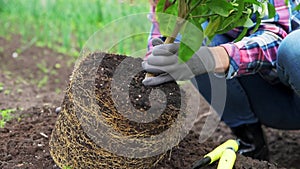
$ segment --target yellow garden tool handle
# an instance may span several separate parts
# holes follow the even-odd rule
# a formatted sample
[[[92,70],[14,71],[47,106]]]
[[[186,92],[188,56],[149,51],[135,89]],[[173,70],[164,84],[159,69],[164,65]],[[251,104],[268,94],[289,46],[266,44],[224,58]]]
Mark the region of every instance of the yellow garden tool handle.
[[[227,150],[229,148],[233,150],[235,152],[237,151],[239,146],[239,142],[236,140],[231,139],[229,140],[228,140],[214,149],[214,150],[207,154],[200,160],[195,162],[195,163],[192,168],[193,169],[199,169],[204,166],[208,165],[220,159],[226,149]]]
[[[209,157],[211,160],[209,164],[213,163],[214,162],[219,159],[220,159],[220,158],[225,150],[229,148],[231,148],[236,152],[238,150],[239,144],[236,140],[231,139],[229,140],[228,140],[224,143],[219,146],[209,153],[204,156],[204,158],[207,157]]]
[[[222,155],[219,161],[217,169],[232,169],[234,165],[236,159],[236,155],[235,150],[231,148],[227,148],[222,154]]]

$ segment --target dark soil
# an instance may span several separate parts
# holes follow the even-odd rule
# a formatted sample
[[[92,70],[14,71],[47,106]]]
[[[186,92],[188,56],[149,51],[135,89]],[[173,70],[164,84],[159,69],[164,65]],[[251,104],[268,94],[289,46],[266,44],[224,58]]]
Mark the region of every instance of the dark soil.
[[[49,147],[48,145],[51,132],[56,120],[56,116],[55,109],[50,107],[36,108],[33,107],[22,112],[21,119],[20,121],[15,119],[8,123],[5,128],[0,129],[1,138],[0,155],[0,168],[5,169],[13,169],[17,168],[22,169],[28,168],[29,169],[45,168],[49,169],[53,169],[57,168],[49,153]]]
[[[73,62],[72,58],[52,51],[46,48],[42,48],[31,46],[19,54],[17,58],[12,58],[12,53],[18,49],[22,48],[20,41],[20,37],[14,36],[9,40],[0,38],[0,82],[3,83],[4,90],[0,91],[0,109],[5,109],[12,108],[16,109],[15,118],[6,124],[4,128],[0,129],[0,168],[6,169],[17,168],[28,168],[32,169],[41,168],[58,168],[55,164],[50,155],[48,146],[51,133],[57,118],[55,108],[61,105],[70,75],[73,69]],[[200,120],[183,141],[169,153],[168,157],[159,163],[156,168],[189,168],[194,161],[198,159],[218,145],[230,138],[234,138],[231,134],[229,129],[221,122],[217,129],[211,137],[204,143],[198,143],[198,131],[208,116],[213,116],[213,113],[208,113],[209,108],[207,104],[202,101],[201,102],[203,108],[199,113]],[[285,131],[265,128],[270,150],[270,163],[254,160],[238,155],[235,168],[245,169],[256,168],[299,168],[300,158],[300,131]],[[47,83],[39,88],[37,85],[45,75],[49,75]],[[38,67],[37,63],[44,64],[50,72],[45,72]],[[207,168],[217,168],[215,164]],[[62,66],[60,68],[54,65],[58,63]],[[49,73],[53,70],[57,73]]]
[[[143,132],[142,137],[147,137],[158,134],[164,131],[173,123],[173,119],[175,119],[179,113],[181,105],[181,101],[180,97],[181,95],[179,87],[176,83],[168,83],[158,86],[152,87],[143,85],[142,82],[146,72],[142,71],[133,76],[131,81],[127,84],[126,78],[127,80],[126,72],[132,72],[136,69],[141,69],[141,59],[136,59],[120,55],[111,55],[107,54],[102,60],[97,72],[96,85],[98,89],[96,92],[97,97],[102,101],[98,103],[101,112],[107,112],[106,116],[108,120],[113,119],[115,120],[110,121],[111,125],[116,125],[118,131],[125,135],[137,135]],[[114,102],[110,93],[111,93],[112,79],[116,71],[116,68],[123,70],[118,76],[118,78],[114,78],[116,82],[115,90],[117,95],[123,94],[117,91],[127,91],[128,86],[129,85],[128,97],[121,95],[119,101],[122,105],[120,109],[128,111],[127,115],[135,118],[135,121],[127,119],[121,115],[121,113],[113,110],[116,105],[110,105],[112,107],[104,106]],[[158,116],[159,110],[159,105],[164,104],[164,100],[160,98],[156,92],[155,102],[150,102],[149,96],[152,90],[159,90],[163,92],[166,97],[166,107],[160,116]],[[126,62],[131,64],[119,64],[126,59]],[[146,117],[153,120],[149,120],[149,122],[143,121]],[[155,110],[147,111],[151,108],[155,108]],[[142,122],[144,123],[138,123],[136,121]],[[95,55],[101,55],[100,53]],[[105,98],[107,102],[104,101]]]

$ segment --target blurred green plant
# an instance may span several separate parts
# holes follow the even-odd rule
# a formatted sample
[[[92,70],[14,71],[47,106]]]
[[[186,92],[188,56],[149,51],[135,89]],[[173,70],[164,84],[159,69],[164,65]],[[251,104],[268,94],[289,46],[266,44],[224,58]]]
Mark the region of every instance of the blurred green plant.
[[[45,75],[38,81],[37,86],[38,88],[42,88],[43,87],[48,83],[49,79],[48,75]]]
[[[73,169],[69,166],[64,166],[63,169]]]
[[[0,23],[2,27],[0,30],[0,36],[7,37],[13,34],[21,34],[24,45],[34,39],[34,44],[38,46],[51,48],[56,51],[74,56],[78,56],[80,51],[84,44],[93,33],[101,28],[106,24],[120,17],[136,13],[148,12],[148,1],[144,0],[132,3],[127,0],[123,1],[119,0],[109,0],[105,1],[97,0],[87,0],[85,1],[77,0],[14,0],[0,0]],[[125,29],[131,29],[130,25],[119,25]],[[147,39],[139,39],[145,41],[145,43],[137,43],[137,45],[142,45],[146,46]],[[122,46],[120,46],[120,51],[124,53]]]
[[[4,89],[4,85],[1,81],[0,83],[0,91],[1,93]]]
[[[0,110],[1,119],[0,122],[0,128],[3,128],[5,126],[6,122],[7,122],[12,119],[12,115],[10,115],[16,111],[15,109],[3,109],[5,110]]]

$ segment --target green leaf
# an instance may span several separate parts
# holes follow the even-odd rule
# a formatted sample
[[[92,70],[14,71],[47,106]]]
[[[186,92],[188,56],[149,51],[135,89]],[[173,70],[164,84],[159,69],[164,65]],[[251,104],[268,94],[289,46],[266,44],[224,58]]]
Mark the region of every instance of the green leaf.
[[[239,26],[243,26],[245,21],[246,20],[242,20],[241,22],[240,18],[243,17],[243,12],[245,5],[243,0],[237,0],[235,6],[238,6],[233,10],[235,10],[230,16],[223,19],[222,23],[222,27],[216,32],[217,34],[224,33],[234,28]],[[249,17],[252,14],[248,14]]]
[[[201,14],[201,15],[205,14],[209,12],[211,12],[211,11],[208,6],[207,4],[202,4],[197,6],[196,6],[192,12],[191,13],[192,17],[193,15],[197,15]],[[192,2],[191,6],[195,6],[197,2],[198,1],[192,1]]]
[[[248,30],[245,26],[244,28],[237,38],[233,41],[236,42],[240,41],[247,33],[247,29]]]
[[[178,13],[176,4],[174,4],[170,6],[167,8],[165,8],[165,4],[167,0],[160,0],[157,5],[156,10],[156,14],[157,22],[159,23],[160,27],[160,31],[163,36],[171,36],[173,31],[176,24],[176,20]]]
[[[215,17],[211,17],[207,27],[206,27],[204,31],[205,37],[206,35],[209,39],[213,39],[212,38],[215,34],[219,28],[222,23],[221,20],[222,22],[222,20],[220,16],[213,16]]]
[[[268,14],[269,18],[271,18],[275,17],[276,14],[276,10],[274,6],[270,3],[268,3]]]
[[[236,20],[236,16],[237,16],[236,12],[232,14],[228,17],[224,18],[223,22],[222,23],[222,27],[218,30],[219,31],[215,33],[220,34],[228,32],[228,31],[233,29],[234,28],[235,28],[234,24]]]
[[[203,22],[207,21],[207,20],[212,13],[212,12],[207,5],[201,5],[197,7],[190,13],[190,17],[188,18],[192,18],[197,19],[199,24],[203,23]]]
[[[201,47],[204,37],[202,29],[200,29],[194,21],[190,21],[192,22],[186,22],[182,30],[181,31],[182,37],[178,53],[180,60],[185,62],[189,60],[195,52],[196,51]]]
[[[188,61],[193,55],[195,52],[195,51],[191,49],[189,45],[188,45],[183,42],[182,43],[181,41],[180,46],[178,53],[179,59],[181,63],[184,62]]]
[[[246,21],[246,23],[245,21],[243,26],[248,28],[253,26],[254,25],[253,21],[249,18],[247,16]]]
[[[238,5],[237,10],[238,8],[237,15],[237,19],[241,17],[245,6],[245,4],[244,0],[238,0],[236,1]]]
[[[252,31],[253,33],[257,31],[261,23],[262,19],[258,17],[257,16],[256,24]],[[258,12],[254,13],[258,16],[259,15]]]
[[[229,15],[233,9],[233,7],[231,3],[226,0],[212,0],[207,3],[207,4],[209,8],[210,9],[216,14],[226,17],[229,16]]]
[[[286,5],[288,6],[289,2],[289,0],[284,0]]]
[[[269,18],[272,18],[272,14],[273,16],[274,14],[273,18],[275,15],[276,13],[275,8],[273,7],[271,6],[273,5],[265,1],[261,2],[261,4],[260,9],[259,7],[254,11],[259,13],[259,15],[257,15],[257,18],[263,18],[268,15]],[[273,8],[274,8],[275,9],[271,9]]]
[[[157,4],[156,8],[156,12],[160,13],[164,13],[173,15],[177,16],[178,13],[177,8],[177,3],[173,4],[170,4],[172,3],[168,1],[170,0],[160,0]]]
[[[293,9],[296,10],[300,10],[300,4],[299,4]]]
[[[165,2],[167,1],[163,0],[162,0],[158,1],[158,2],[156,6],[156,12],[159,13],[163,13],[164,12]]]
[[[256,5],[261,6],[261,3],[256,0],[244,0],[245,3],[255,4]]]
[[[248,26],[244,25],[247,24],[248,16],[249,15],[243,15],[234,23],[234,27],[239,27],[243,26],[244,27],[248,27]],[[252,26],[255,24],[251,24],[253,25],[249,26],[250,27]],[[254,22],[252,22],[248,24],[250,24]]]
[[[191,18],[187,21],[189,22],[198,28],[202,33],[203,35],[203,30],[202,23],[203,23],[207,20],[203,20],[199,19],[201,20],[195,18]]]
[[[156,13],[156,17],[160,27],[160,31],[163,36],[171,36],[176,24],[177,18],[176,16],[168,14],[160,13]]]
[[[174,5],[171,5],[167,8],[165,9],[165,13],[177,16],[178,14],[178,9],[176,5],[177,4],[172,4]]]

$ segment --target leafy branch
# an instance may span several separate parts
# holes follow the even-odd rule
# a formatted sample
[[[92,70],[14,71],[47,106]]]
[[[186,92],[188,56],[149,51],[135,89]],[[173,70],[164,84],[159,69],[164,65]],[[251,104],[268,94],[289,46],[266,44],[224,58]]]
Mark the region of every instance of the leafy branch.
[[[181,36],[181,41],[179,51],[179,57],[182,61],[186,61],[193,55],[194,51],[198,50],[202,44],[203,40],[207,39],[211,40],[215,35],[225,33],[237,27],[242,27],[244,28],[237,39],[237,41],[241,39],[245,36],[250,27],[254,33],[258,29],[263,17],[267,16],[270,18],[274,17],[276,13],[274,6],[269,3],[268,0],[263,0],[259,1],[255,0],[172,0],[174,1],[166,0],[160,0],[157,5],[156,11],[161,33],[167,37],[165,43],[173,43],[179,33]],[[251,19],[252,15],[256,15],[256,24]],[[207,27],[203,27],[206,22]]]

